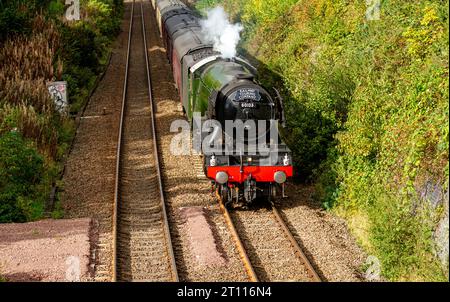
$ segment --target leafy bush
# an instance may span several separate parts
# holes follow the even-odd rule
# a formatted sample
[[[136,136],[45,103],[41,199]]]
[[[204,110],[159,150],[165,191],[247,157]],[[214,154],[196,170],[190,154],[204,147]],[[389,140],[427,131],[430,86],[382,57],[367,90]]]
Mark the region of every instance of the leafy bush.
[[[0,42],[11,36],[22,34],[29,34],[31,31],[31,22],[36,12],[40,11],[49,4],[50,0],[4,0],[0,2]]]
[[[76,68],[85,67],[89,68],[94,71],[97,71],[99,66],[99,57],[101,56],[102,50],[100,45],[96,44],[96,34],[88,24],[80,23],[70,27],[64,27],[62,36],[63,54],[64,61],[69,68],[73,67],[72,71],[76,69]]]
[[[195,5],[197,9],[201,12],[204,12],[204,10],[215,6],[219,4],[223,4],[223,1],[221,0],[203,0],[201,1],[197,1],[197,3]]]
[[[120,30],[120,19],[111,17],[118,13],[117,12],[120,8],[120,4],[117,3],[117,1],[93,0],[89,0],[86,6],[86,13],[92,23],[98,30],[100,35],[105,36],[110,38],[115,36]]]
[[[53,18],[57,18],[62,15],[64,14],[64,2],[60,1],[56,1],[54,0],[50,2],[48,6],[48,15]]]
[[[19,133],[11,132],[0,136],[0,223],[9,222],[23,222],[32,219],[35,215],[36,208],[33,208],[38,204],[36,201],[36,189],[42,180],[44,172],[43,158],[37,153],[35,149],[30,147],[20,135]]]
[[[63,57],[64,65],[63,79],[69,82],[69,99],[72,104],[71,112],[76,112],[81,108],[88,94],[88,90],[91,89],[95,75],[99,73],[102,61],[112,40],[120,31],[121,18],[123,11],[123,2],[116,0],[86,0],[81,2],[83,20],[72,24],[61,24],[60,28],[62,39],[61,56]]]
[[[5,40],[8,36],[17,34],[26,33],[25,29],[28,29],[27,23],[29,19],[25,13],[9,7],[5,7],[0,12],[0,41]]]

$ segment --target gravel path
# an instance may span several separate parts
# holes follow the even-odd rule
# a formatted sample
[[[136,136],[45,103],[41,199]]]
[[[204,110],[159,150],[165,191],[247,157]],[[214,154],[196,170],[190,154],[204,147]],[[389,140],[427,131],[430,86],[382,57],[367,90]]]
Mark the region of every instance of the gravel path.
[[[104,77],[92,97],[81,120],[72,151],[67,161],[63,180],[65,185],[62,197],[62,204],[67,218],[92,217],[99,226],[99,240],[96,246],[96,260],[97,258],[95,281],[111,281],[112,261],[111,255],[112,249],[112,218],[114,199],[114,182],[117,141],[125,67],[131,6],[126,2],[124,20],[122,24],[122,31],[113,46],[113,50],[110,64],[107,69]],[[106,114],[102,114],[105,108]]]
[[[8,224],[0,224],[0,274],[9,281],[83,281],[91,279],[91,240],[95,235],[95,231],[92,227],[92,221],[88,219],[75,219],[73,220],[44,220],[36,222],[18,224],[14,223]]]

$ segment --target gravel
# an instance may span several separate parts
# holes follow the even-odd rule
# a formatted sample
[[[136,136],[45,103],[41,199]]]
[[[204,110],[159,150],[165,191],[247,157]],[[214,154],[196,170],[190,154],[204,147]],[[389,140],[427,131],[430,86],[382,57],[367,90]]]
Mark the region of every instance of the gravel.
[[[65,216],[69,218],[88,217],[94,218],[99,228],[98,242],[95,246],[96,266],[95,281],[111,281],[112,263],[111,253],[112,249],[112,219],[114,199],[114,189],[117,139],[121,106],[124,75],[128,37],[129,19],[131,7],[127,4],[125,8],[125,17],[122,23],[122,31],[113,46],[113,50],[110,64],[107,69],[104,77],[92,97],[80,122],[73,148],[66,164],[66,168],[63,180],[65,185],[62,197],[62,204],[65,211]],[[104,107],[107,114],[103,114]]]
[[[201,207],[189,207],[180,209],[181,215],[183,218],[188,239],[190,242],[190,251],[191,257],[195,258],[199,266],[224,266],[226,263],[225,259],[222,254],[217,248],[217,242],[207,218],[205,209]]]
[[[230,212],[235,226],[244,245],[248,255],[259,281],[266,282],[275,282],[282,281],[286,282],[301,281],[310,281],[307,270],[299,258],[295,256],[294,251],[271,211],[264,208],[251,207],[249,210],[238,210]]]
[[[20,224],[0,224],[0,274],[9,281],[85,281],[91,278],[90,264],[91,256],[91,239],[94,232],[91,219],[75,219],[73,220],[49,220]]]
[[[366,262],[367,256],[357,244],[354,238],[351,234],[344,220],[328,212],[324,211],[316,201],[312,197],[314,189],[309,186],[289,184],[286,191],[289,198],[280,202],[278,208],[282,213],[283,218],[289,227],[312,264],[323,280],[328,281],[364,281],[361,271],[362,265]]]

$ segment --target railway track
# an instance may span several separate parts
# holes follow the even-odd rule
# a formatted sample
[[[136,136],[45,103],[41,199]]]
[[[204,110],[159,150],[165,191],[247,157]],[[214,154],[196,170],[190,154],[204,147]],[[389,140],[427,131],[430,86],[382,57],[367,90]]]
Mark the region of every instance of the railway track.
[[[131,18],[128,37],[127,59],[117,148],[113,226],[112,281],[179,281],[172,244],[164,195],[157,139],[151,81],[143,6],[142,1],[132,1]],[[244,219],[239,218],[238,212],[229,212],[220,201],[221,208],[244,265],[250,281],[282,281],[284,277],[278,278],[265,270],[264,258],[258,255],[258,249],[253,246],[251,239],[245,231],[256,227],[268,233],[268,228],[277,226],[278,238],[284,236],[284,252],[288,251],[298,262],[299,266],[291,266],[296,261],[287,262],[289,270],[302,272],[286,278],[290,280],[303,281],[322,281],[292,235],[275,206],[271,205],[271,225],[265,226],[263,222],[267,217],[266,213],[253,224],[244,225]],[[238,220],[239,227],[234,226]],[[268,249],[264,246],[261,250]]]
[[[264,210],[255,214],[251,219],[245,219],[239,216],[239,212],[230,212],[223,203],[218,193],[219,204],[237,248],[250,281],[254,282],[263,281],[288,281],[277,278],[276,273],[271,272],[266,269],[267,263],[264,262],[264,258],[271,258],[263,255],[269,251],[282,254],[285,253],[291,253],[284,259],[278,260],[281,266],[285,266],[289,272],[290,277],[289,281],[305,281],[320,282],[322,281],[283,219],[279,211],[273,203],[270,204],[270,211]],[[271,242],[268,238],[262,235],[270,233],[271,231],[273,236],[279,238],[284,237],[284,247],[276,246],[278,242]],[[294,259],[290,258],[289,256],[294,256],[301,267],[297,266]],[[262,237],[260,243],[256,243],[258,234]],[[236,228],[236,221],[239,221],[240,226]],[[270,215],[272,219],[267,219]]]
[[[128,37],[127,59],[117,148],[113,221],[113,232],[112,281],[178,281],[178,276],[171,239],[166,209],[159,159],[159,153],[155,125],[154,105],[152,95],[144,13],[142,1],[133,1],[131,11],[131,18]]]

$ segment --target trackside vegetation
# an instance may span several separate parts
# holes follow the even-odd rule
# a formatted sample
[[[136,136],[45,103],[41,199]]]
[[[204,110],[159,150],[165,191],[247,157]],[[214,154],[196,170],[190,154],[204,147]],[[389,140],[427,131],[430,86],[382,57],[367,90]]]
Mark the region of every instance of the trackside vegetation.
[[[448,281],[448,222],[449,132],[448,1],[415,1],[379,0],[380,10],[364,1],[327,0],[200,0],[195,4],[199,11],[219,4],[224,6],[234,20],[242,23],[245,27],[241,48],[260,62],[261,79],[263,83],[281,88],[284,97],[288,124],[284,136],[295,156],[296,171],[299,180],[314,183],[317,197],[325,208],[345,218],[357,239],[369,254],[375,255],[381,262],[382,275],[391,281]]]
[[[49,198],[52,185],[58,182],[64,159],[75,133],[74,117],[84,105],[97,77],[106,63],[112,40],[120,30],[123,7],[122,0],[81,0],[81,21],[65,21],[64,17],[65,9],[65,0],[6,0],[0,2],[0,223],[9,222],[22,222],[40,219],[44,215],[45,205]],[[68,81],[68,87],[70,107],[69,114],[60,114],[51,100],[46,86],[49,81]],[[61,214],[56,210],[55,215]]]

